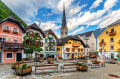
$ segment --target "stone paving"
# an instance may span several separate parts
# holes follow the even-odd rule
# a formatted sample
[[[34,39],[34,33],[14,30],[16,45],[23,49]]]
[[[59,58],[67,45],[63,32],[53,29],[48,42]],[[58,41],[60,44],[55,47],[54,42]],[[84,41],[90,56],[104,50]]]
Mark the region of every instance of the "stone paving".
[[[88,68],[90,69],[86,72],[81,72],[77,71],[73,72],[57,73],[48,73],[44,72],[40,74],[40,73],[36,75],[34,73],[34,68],[33,66],[33,71],[30,75],[24,76],[18,76],[14,75],[14,74],[11,68],[10,69],[11,65],[9,64],[5,64],[7,65],[0,65],[0,79],[120,79],[120,78],[116,78],[108,76],[108,74],[113,74],[119,76],[120,76],[120,66],[119,66],[116,64],[106,64],[106,67],[104,68],[105,67],[101,68],[103,67],[99,68],[92,68],[94,69]]]

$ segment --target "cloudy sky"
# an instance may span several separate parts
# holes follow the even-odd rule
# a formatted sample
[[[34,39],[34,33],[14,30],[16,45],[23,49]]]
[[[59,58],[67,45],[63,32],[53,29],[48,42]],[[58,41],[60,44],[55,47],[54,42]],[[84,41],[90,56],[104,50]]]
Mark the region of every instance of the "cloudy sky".
[[[67,24],[69,31],[69,35],[74,35],[85,32],[93,30],[100,28],[103,28],[107,26],[113,22],[119,19],[120,19],[120,0],[1,0],[14,12],[24,21],[29,25],[33,23],[35,23],[39,25],[42,30],[52,29],[57,35],[59,38],[60,34],[60,27],[62,22],[62,18],[63,2],[64,1],[66,9]]]

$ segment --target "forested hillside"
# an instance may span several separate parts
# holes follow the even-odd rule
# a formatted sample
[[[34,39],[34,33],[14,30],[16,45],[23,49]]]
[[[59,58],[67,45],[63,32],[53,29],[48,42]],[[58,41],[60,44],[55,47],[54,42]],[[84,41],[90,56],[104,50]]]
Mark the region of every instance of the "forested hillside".
[[[21,20],[17,15],[13,12],[0,0],[0,20],[2,20],[12,15],[13,16],[19,21],[21,22],[22,21],[23,25],[26,27],[27,26],[26,23]]]

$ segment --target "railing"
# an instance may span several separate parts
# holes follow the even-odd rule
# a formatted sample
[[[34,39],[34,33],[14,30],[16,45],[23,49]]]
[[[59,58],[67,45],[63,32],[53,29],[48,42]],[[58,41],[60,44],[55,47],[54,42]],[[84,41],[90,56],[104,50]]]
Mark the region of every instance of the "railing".
[[[4,42],[0,42],[0,48],[7,49],[24,49],[24,45],[20,43],[14,43]]]
[[[100,47],[101,45],[105,45],[107,43],[105,42],[101,42],[99,43]]]
[[[72,46],[75,47],[79,47],[81,45],[77,43],[73,43]]]
[[[120,48],[118,48],[117,51],[120,51]]]
[[[116,35],[116,31],[112,31],[114,32],[109,32],[109,35],[112,36]]]
[[[55,44],[55,42],[49,42],[50,47],[51,46],[54,46]]]

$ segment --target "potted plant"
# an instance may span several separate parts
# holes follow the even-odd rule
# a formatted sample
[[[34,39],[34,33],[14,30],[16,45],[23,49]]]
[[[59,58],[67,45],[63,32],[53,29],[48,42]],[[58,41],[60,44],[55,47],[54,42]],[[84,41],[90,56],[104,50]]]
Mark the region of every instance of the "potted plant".
[[[100,63],[96,60],[92,60],[92,64],[98,64]]]
[[[28,57],[31,62],[33,57],[33,56],[32,55]]]
[[[14,62],[16,63],[12,63],[11,66],[12,69],[16,69],[16,67],[22,65],[22,62]]]
[[[83,71],[87,71],[88,70],[88,66],[85,64],[77,64],[76,68],[77,66],[77,70]]]
[[[32,67],[31,66],[27,66],[27,64],[23,64],[22,66],[17,66],[16,70],[16,74],[19,75],[24,75],[28,74],[32,72]]]

